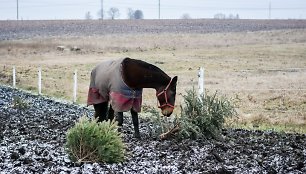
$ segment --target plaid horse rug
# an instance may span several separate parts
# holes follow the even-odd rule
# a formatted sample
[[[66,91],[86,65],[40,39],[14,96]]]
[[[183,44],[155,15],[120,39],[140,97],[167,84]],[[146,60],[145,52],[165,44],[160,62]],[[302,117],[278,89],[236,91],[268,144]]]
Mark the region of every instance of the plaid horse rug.
[[[111,60],[105,61],[101,63],[94,68],[91,73],[90,83],[87,102],[87,105],[97,104],[109,101],[114,111],[119,112],[123,112],[128,111],[132,109],[136,112],[141,112],[142,94],[142,89],[138,90],[131,89],[130,87],[126,85],[122,77],[122,63],[124,59],[118,59],[116,60]]]

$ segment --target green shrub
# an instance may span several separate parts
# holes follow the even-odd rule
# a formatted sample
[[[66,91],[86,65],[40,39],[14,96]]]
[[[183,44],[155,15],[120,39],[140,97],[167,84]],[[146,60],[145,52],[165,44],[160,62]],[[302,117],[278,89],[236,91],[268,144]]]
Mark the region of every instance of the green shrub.
[[[219,136],[225,122],[226,117],[236,116],[236,112],[234,107],[231,103],[231,101],[226,98],[222,96],[218,97],[216,92],[212,95],[206,94],[199,97],[194,89],[188,91],[184,97],[184,101],[185,105],[182,109],[182,113],[179,119],[186,126],[182,127],[189,133],[192,138],[197,134],[200,133],[205,136],[210,136],[215,137]]]
[[[111,163],[122,162],[124,159],[124,149],[125,147],[121,135],[117,130],[117,123],[113,121],[105,121],[96,123],[96,120],[90,120],[86,117],[82,117],[75,125],[75,126],[68,130],[67,135],[67,141],[66,145],[69,156],[72,161],[81,162],[100,162]]]
[[[172,123],[167,122],[163,120],[157,111],[151,111],[153,118],[153,128],[151,131],[154,135],[163,133],[168,130],[179,124],[180,130],[175,136],[180,139],[190,138],[195,139],[201,137],[211,137],[215,138],[219,137],[222,129],[225,122],[226,117],[236,116],[236,112],[234,107],[229,100],[224,97],[218,97],[216,92],[212,95],[208,95],[208,94],[198,97],[197,93],[194,89],[186,91],[187,94],[183,96],[184,98],[184,104],[181,108],[181,113],[179,116],[175,116],[175,118]]]

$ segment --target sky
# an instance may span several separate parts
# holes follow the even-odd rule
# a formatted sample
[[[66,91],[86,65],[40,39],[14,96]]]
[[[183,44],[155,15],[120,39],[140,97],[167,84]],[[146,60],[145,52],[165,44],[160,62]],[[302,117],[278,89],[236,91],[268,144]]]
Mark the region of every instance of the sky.
[[[0,20],[17,20],[17,1],[19,6],[18,15],[19,20],[43,20],[66,19],[85,19],[85,14],[89,11],[93,19],[99,19],[98,11],[101,9],[101,1],[103,1],[104,17],[109,18],[108,12],[110,8],[115,7],[119,9],[120,15],[118,19],[127,19],[128,9],[139,10],[143,11],[144,19],[159,19],[159,1],[160,3],[160,19],[178,19],[182,18],[183,14],[187,14],[192,18],[213,18],[215,14],[221,13],[227,16],[231,14],[236,15],[238,14],[240,19],[306,19],[306,0],[4,0],[0,0]]]

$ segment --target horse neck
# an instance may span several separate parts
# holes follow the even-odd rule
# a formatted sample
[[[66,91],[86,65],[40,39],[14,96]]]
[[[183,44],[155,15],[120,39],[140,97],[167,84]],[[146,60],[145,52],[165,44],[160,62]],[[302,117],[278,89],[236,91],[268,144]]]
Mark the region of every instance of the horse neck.
[[[141,86],[143,86],[143,88],[153,88],[157,90],[155,91],[159,91],[161,88],[165,88],[168,84],[170,82],[171,78],[163,72],[147,72],[143,77],[138,80],[144,82],[143,84],[138,84]]]
[[[159,91],[163,89],[167,86],[171,79],[168,75],[158,68],[153,65],[143,62],[140,64],[135,63],[131,63],[124,65],[127,66],[123,68],[123,77],[126,84],[130,87],[135,89],[146,88],[153,88],[157,91]]]

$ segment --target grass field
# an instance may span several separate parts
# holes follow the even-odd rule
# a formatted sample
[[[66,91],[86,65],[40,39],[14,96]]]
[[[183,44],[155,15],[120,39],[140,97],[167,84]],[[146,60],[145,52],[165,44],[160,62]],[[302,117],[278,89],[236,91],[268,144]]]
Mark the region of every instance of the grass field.
[[[129,57],[143,60],[156,65],[172,76],[178,75],[177,100],[176,104],[180,105],[186,89],[197,87],[197,73],[200,66],[205,68],[205,88],[209,94],[217,90],[220,95],[224,95],[232,99],[236,106],[239,114],[239,120],[232,120],[232,126],[251,128],[272,129],[306,133],[306,29],[284,29],[284,30],[228,32],[224,33],[167,33],[113,34],[93,36],[65,37],[38,37],[31,39],[0,41],[0,83],[5,84],[12,84],[12,66],[16,66],[17,80],[17,87],[29,90],[37,91],[37,68],[42,66],[42,93],[48,95],[72,101],[73,77],[74,70],[78,69],[78,103],[85,104],[89,82],[90,71],[96,64],[103,60],[116,58]],[[144,89],[144,105],[155,106],[156,102],[155,91],[151,89]],[[67,48],[77,46],[82,49],[78,51],[65,50],[61,52],[56,48],[61,45]]]

